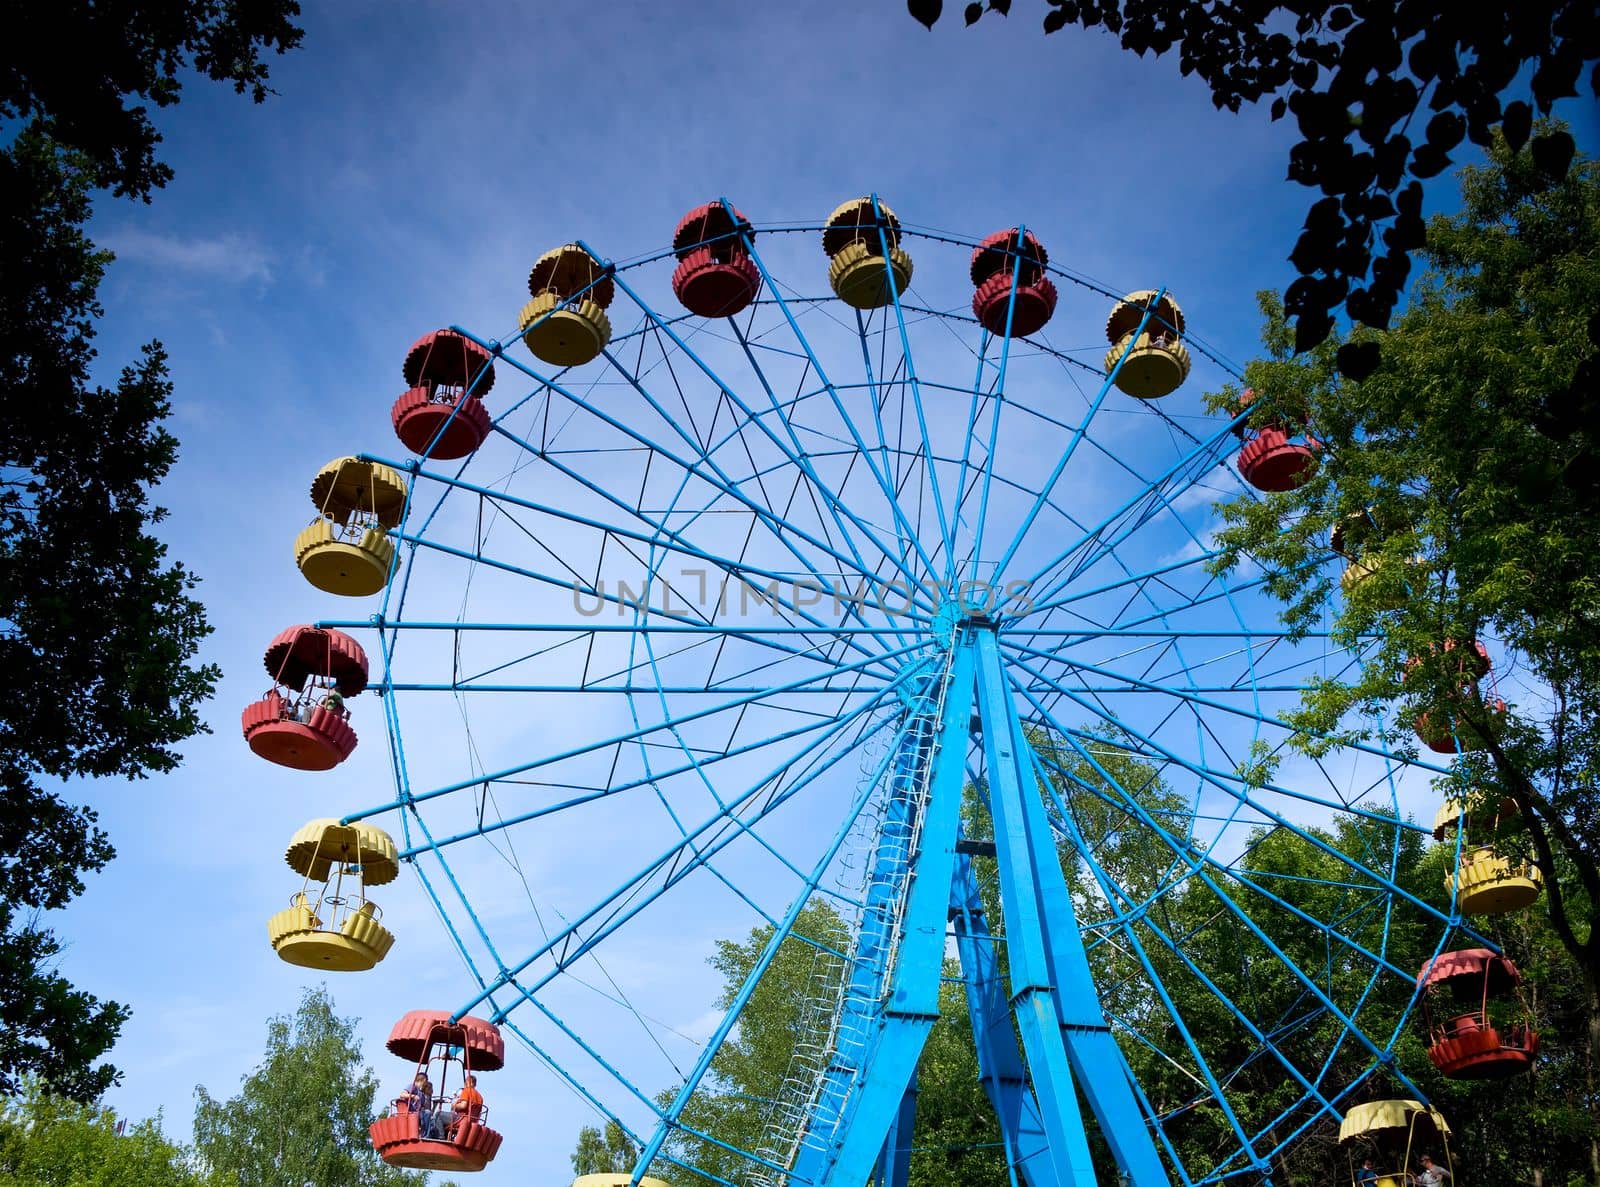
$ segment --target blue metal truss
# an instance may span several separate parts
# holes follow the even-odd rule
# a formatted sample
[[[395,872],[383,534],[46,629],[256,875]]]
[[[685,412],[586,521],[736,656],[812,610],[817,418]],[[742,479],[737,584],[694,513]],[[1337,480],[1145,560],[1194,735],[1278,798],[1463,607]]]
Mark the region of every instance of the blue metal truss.
[[[978,614],[955,624],[948,663],[909,708],[888,791],[889,815],[875,855],[868,902],[830,1063],[807,1118],[789,1181],[828,1187],[864,1184],[877,1168],[886,1184],[899,1175],[914,1101],[916,1063],[937,1013],[948,920],[954,918],[985,1090],[997,1109],[1008,1154],[1030,1183],[1090,1187],[1096,1180],[1078,1097],[1080,1088],[1119,1168],[1134,1187],[1166,1187],[1168,1177],[1098,998],[1040,794],[1035,759],[1007,685],[993,621]],[[995,956],[967,861],[956,853],[971,731],[977,726],[981,736],[1010,956],[1009,989],[1002,995]],[[1021,1034],[1024,1055],[1019,1059],[1011,1029],[1013,1019]]]

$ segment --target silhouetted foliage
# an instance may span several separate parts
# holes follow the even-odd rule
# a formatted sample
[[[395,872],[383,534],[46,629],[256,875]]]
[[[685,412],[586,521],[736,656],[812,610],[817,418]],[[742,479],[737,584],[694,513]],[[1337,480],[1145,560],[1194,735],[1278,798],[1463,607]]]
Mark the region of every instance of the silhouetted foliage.
[[[270,93],[264,51],[270,48],[280,54],[299,45],[304,32],[291,20],[301,12],[296,0],[55,0],[51,3],[11,5],[6,18],[6,50],[0,56],[0,120],[25,119],[63,147],[77,152],[94,188],[111,188],[115,195],[145,198],[172,178],[172,169],[155,158],[158,134],[141,99],[165,108],[180,101],[183,75],[190,68],[214,81],[227,82],[259,103]]]
[[[196,581],[149,531],[166,513],[149,496],[176,460],[177,442],[163,427],[172,390],[161,345],[151,342],[111,388],[90,384],[98,288],[111,254],[98,250],[83,232],[97,188],[145,198],[173,175],[154,155],[159,138],[139,97],[165,107],[179,98],[179,75],[189,66],[262,100],[267,76],[260,50],[297,44],[294,0],[66,1],[8,8],[0,65],[0,296],[0,664],[7,686],[0,712],[0,1092],[15,1092],[22,1074],[37,1073],[55,1093],[90,1102],[117,1080],[116,1068],[95,1064],[116,1039],[126,1008],[76,990],[52,969],[61,946],[38,918],[83,891],[82,875],[99,869],[115,854],[92,809],[69,805],[41,781],[87,776],[141,777],[177,766],[177,745],[203,728],[198,705],[211,691],[217,671],[191,662],[209,628],[201,605],[189,595]]]
[[[1386,329],[1410,273],[1412,252],[1423,246],[1422,181],[1446,170],[1463,139],[1487,148],[1497,127],[1515,151],[1532,138],[1533,161],[1554,180],[1564,176],[1576,147],[1569,133],[1557,128],[1533,135],[1533,114],[1549,114],[1556,100],[1576,95],[1586,66],[1590,91],[1600,93],[1600,9],[1586,0],[1538,0],[1502,5],[1306,0],[1295,3],[1196,4],[1186,0],[1048,0],[1042,26],[1048,35],[1073,24],[1107,30],[1130,52],[1160,56],[1176,48],[1182,75],[1197,74],[1210,88],[1217,108],[1269,101],[1273,121],[1292,114],[1302,138],[1289,152],[1288,179],[1319,190],[1289,259],[1299,275],[1283,295],[1298,351],[1325,341],[1341,304],[1354,321]],[[1374,364],[1376,351],[1353,352],[1338,362],[1351,379]],[[943,5],[909,0],[911,15],[932,29]],[[989,11],[1006,15],[1010,0],[966,6],[969,26]],[[1505,99],[1513,88],[1526,88],[1527,98]]]

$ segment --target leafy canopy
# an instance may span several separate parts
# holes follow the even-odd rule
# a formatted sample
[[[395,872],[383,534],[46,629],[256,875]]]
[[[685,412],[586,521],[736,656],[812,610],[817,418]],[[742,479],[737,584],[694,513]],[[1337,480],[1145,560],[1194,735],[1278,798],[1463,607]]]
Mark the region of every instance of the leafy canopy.
[[[603,1127],[585,1126],[580,1129],[576,1147],[570,1156],[574,1176],[605,1173],[621,1174],[631,1172],[641,1149],[627,1134],[619,1122],[608,1118]]]
[[[160,138],[141,99],[164,108],[180,101],[184,73],[191,69],[214,81],[231,83],[235,91],[261,103],[270,92],[265,49],[281,54],[300,45],[304,32],[292,22],[301,10],[296,0],[56,0],[49,4],[23,4],[7,14],[7,50],[0,54],[0,120],[35,121],[54,141],[78,151],[95,188],[111,188],[115,195],[145,198],[172,178],[172,170],[155,157]]]
[[[1323,446],[1319,471],[1294,492],[1223,503],[1218,569],[1258,564],[1291,629],[1304,632],[1318,620],[1346,564],[1366,574],[1334,606],[1334,637],[1365,652],[1358,677],[1313,683],[1296,717],[1300,746],[1314,755],[1339,739],[1385,734],[1393,745],[1415,747],[1414,726],[1425,713],[1474,748],[1454,761],[1444,789],[1482,811],[1507,796],[1515,805],[1503,843],[1532,852],[1545,874],[1551,922],[1593,990],[1600,985],[1600,787],[1600,576],[1600,418],[1595,385],[1600,338],[1600,168],[1582,158],[1557,182],[1532,153],[1500,139],[1487,166],[1462,171],[1463,210],[1430,223],[1424,258],[1431,267],[1392,330],[1382,335],[1381,362],[1359,383],[1338,375],[1337,356],[1379,339],[1369,330],[1295,356],[1281,304],[1263,294],[1267,356],[1246,366],[1244,379],[1262,398],[1253,419],[1305,413]],[[1486,640],[1496,667],[1485,680],[1463,660],[1473,640]],[[1345,560],[1329,566],[1331,533],[1340,525]],[[1228,406],[1239,394],[1230,388],[1211,397],[1215,407]]]
[[[233,1187],[226,1179],[196,1170],[187,1150],[164,1137],[157,1117],[129,1124],[110,1110],[49,1095],[36,1078],[25,1085],[22,1095],[0,1103],[0,1187]]]
[[[337,1017],[325,987],[306,991],[294,1015],[269,1018],[264,1061],[242,1081],[240,1093],[225,1101],[214,1100],[203,1086],[196,1089],[195,1146],[200,1162],[214,1172],[233,1176],[238,1187],[300,1187],[308,1181],[322,1187],[397,1187],[422,1183],[422,1175],[385,1166],[371,1146],[368,1131],[380,1082],[364,1064],[355,1038],[355,1020]]]
[[[299,42],[294,0],[66,0],[11,7],[0,54],[0,392],[0,666],[8,676],[0,710],[0,1092],[15,1092],[25,1074],[42,1075],[55,1091],[89,1102],[117,1080],[116,1068],[96,1062],[112,1045],[128,1011],[75,989],[52,969],[61,947],[38,913],[65,906],[114,854],[93,810],[68,804],[48,784],[78,776],[141,777],[175,768],[178,744],[203,729],[198,704],[211,694],[217,672],[192,661],[210,627],[193,593],[195,579],[151,532],[166,514],[150,497],[177,457],[177,441],[163,428],[172,390],[161,345],[151,342],[110,388],[90,383],[99,284],[111,259],[83,233],[97,188],[147,198],[172,175],[154,156],[159,138],[139,97],[163,106],[176,102],[188,65],[259,100],[266,95],[264,49],[286,50]]]
[[[1549,115],[1556,100],[1575,95],[1586,67],[1590,92],[1600,97],[1600,12],[1590,0],[1522,0],[1514,5],[1441,4],[1428,0],[1312,0],[1200,4],[1187,0],[1048,0],[1042,26],[1048,35],[1073,24],[1108,31],[1128,52],[1161,56],[1176,48],[1180,73],[1198,75],[1212,91],[1214,105],[1238,112],[1243,104],[1269,101],[1273,121],[1292,114],[1302,139],[1290,149],[1287,177],[1320,192],[1289,259],[1300,276],[1284,294],[1297,349],[1308,349],[1327,339],[1341,304],[1352,319],[1372,327],[1387,328],[1409,277],[1412,253],[1423,245],[1422,181],[1445,171],[1462,140],[1487,147],[1497,126],[1514,149],[1529,141],[1534,114]],[[1560,178],[1575,152],[1567,131],[1548,129],[1532,140],[1533,162],[1547,176]],[[941,0],[907,0],[911,15],[932,29],[944,9]],[[966,4],[963,17],[970,26],[989,12],[1007,15],[1011,0]],[[1347,354],[1342,369],[1356,379],[1369,357]]]

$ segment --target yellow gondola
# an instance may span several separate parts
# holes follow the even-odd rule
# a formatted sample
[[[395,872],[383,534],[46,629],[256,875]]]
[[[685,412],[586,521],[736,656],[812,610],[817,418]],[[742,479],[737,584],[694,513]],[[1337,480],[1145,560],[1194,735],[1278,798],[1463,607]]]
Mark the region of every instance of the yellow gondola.
[[[1454,896],[1462,913],[1477,915],[1499,915],[1528,907],[1536,901],[1542,889],[1542,873],[1531,863],[1512,860],[1501,854],[1493,844],[1469,845],[1464,835],[1458,868],[1444,879],[1445,889]],[[1433,831],[1436,839],[1442,842],[1456,830],[1471,828],[1471,817],[1458,799],[1447,799],[1436,814]],[[1515,806],[1508,799],[1493,809],[1493,821],[1516,815]]]
[[[1403,562],[1381,552],[1379,531],[1370,509],[1343,517],[1333,525],[1330,538],[1330,549],[1347,562],[1340,576],[1341,589],[1348,600],[1358,588],[1367,587],[1365,597],[1376,609],[1389,610],[1402,608],[1410,597],[1426,588],[1427,568],[1425,559],[1419,554]]]
[[[1404,1187],[1414,1181],[1413,1166],[1422,1156],[1441,1157],[1454,1182],[1449,1147],[1450,1129],[1443,1116],[1435,1109],[1414,1100],[1381,1100],[1351,1106],[1340,1126],[1339,1141],[1349,1152],[1352,1187]],[[1360,1172],[1358,1159],[1372,1159],[1370,1174]]]
[[[900,223],[891,208],[866,196],[841,204],[829,217],[823,232],[823,249],[830,259],[829,282],[838,297],[853,308],[868,310],[890,305],[896,294],[903,294],[913,275],[913,260],[900,246]]]
[[[394,547],[387,534],[401,523],[408,491],[401,475],[386,465],[343,456],[331,461],[318,472],[311,485],[310,495],[319,517],[299,533],[294,548],[297,565],[308,581],[322,591],[347,596],[367,596],[381,591],[388,583],[394,559]]]
[[[1108,374],[1123,360],[1114,382],[1120,391],[1139,399],[1156,399],[1171,394],[1187,379],[1191,369],[1191,358],[1181,339],[1185,325],[1182,311],[1169,293],[1159,296],[1156,290],[1141,290],[1126,295],[1114,307],[1107,320],[1106,333],[1111,347],[1104,359],[1104,369]],[[1134,337],[1148,307],[1150,315],[1143,332]]]
[[[603,265],[577,244],[568,244],[539,256],[530,272],[528,284],[531,299],[520,311],[519,324],[525,344],[537,358],[554,366],[567,367],[580,365],[596,358],[610,341],[612,328],[605,310],[614,298],[614,283]]]
[[[398,875],[398,855],[392,839],[381,830],[361,823],[345,825],[331,818],[310,821],[294,835],[286,852],[286,862],[306,880],[286,909],[273,915],[267,924],[272,945],[282,960],[298,966],[339,971],[369,970],[384,958],[395,938],[380,922],[381,911],[366,896],[366,887],[392,882]]]

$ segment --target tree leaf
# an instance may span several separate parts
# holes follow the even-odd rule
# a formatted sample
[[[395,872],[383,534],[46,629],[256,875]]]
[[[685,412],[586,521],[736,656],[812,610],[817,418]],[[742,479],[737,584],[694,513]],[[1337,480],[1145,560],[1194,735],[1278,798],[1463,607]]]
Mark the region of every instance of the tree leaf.
[[[1575,144],[1571,135],[1564,130],[1557,130],[1535,137],[1531,142],[1531,152],[1535,165],[1550,178],[1558,181],[1565,178],[1575,152]]]
[[[1585,55],[1579,50],[1577,41],[1570,37],[1542,58],[1530,82],[1531,89],[1541,112],[1548,113],[1558,99],[1577,95],[1577,82]]]
[[[1295,323],[1295,353],[1303,353],[1312,349],[1326,340],[1333,328],[1333,320],[1324,310],[1306,310],[1300,314]]]
[[[1411,157],[1410,172],[1414,177],[1426,179],[1436,176],[1452,163],[1451,158],[1434,144],[1429,143],[1417,147]]]
[[[1464,119],[1455,111],[1437,113],[1429,122],[1426,129],[1426,138],[1429,146],[1437,148],[1442,153],[1447,152],[1458,145],[1464,137],[1466,128]]]
[[[941,15],[943,6],[942,0],[907,0],[907,7],[911,16],[931,31]]]
[[[977,22],[981,17],[983,13],[983,7],[982,3],[975,1],[966,5],[964,11],[964,18],[965,24],[969,27]]]
[[[1516,101],[1506,106],[1503,113],[1502,130],[1509,148],[1514,152],[1520,151],[1527,141],[1531,132],[1532,114],[1530,105],[1523,101]]]
[[[1343,377],[1358,383],[1367,378],[1377,370],[1381,362],[1381,348],[1376,341],[1368,340],[1357,342],[1348,342],[1340,346],[1336,355],[1337,369]]]

